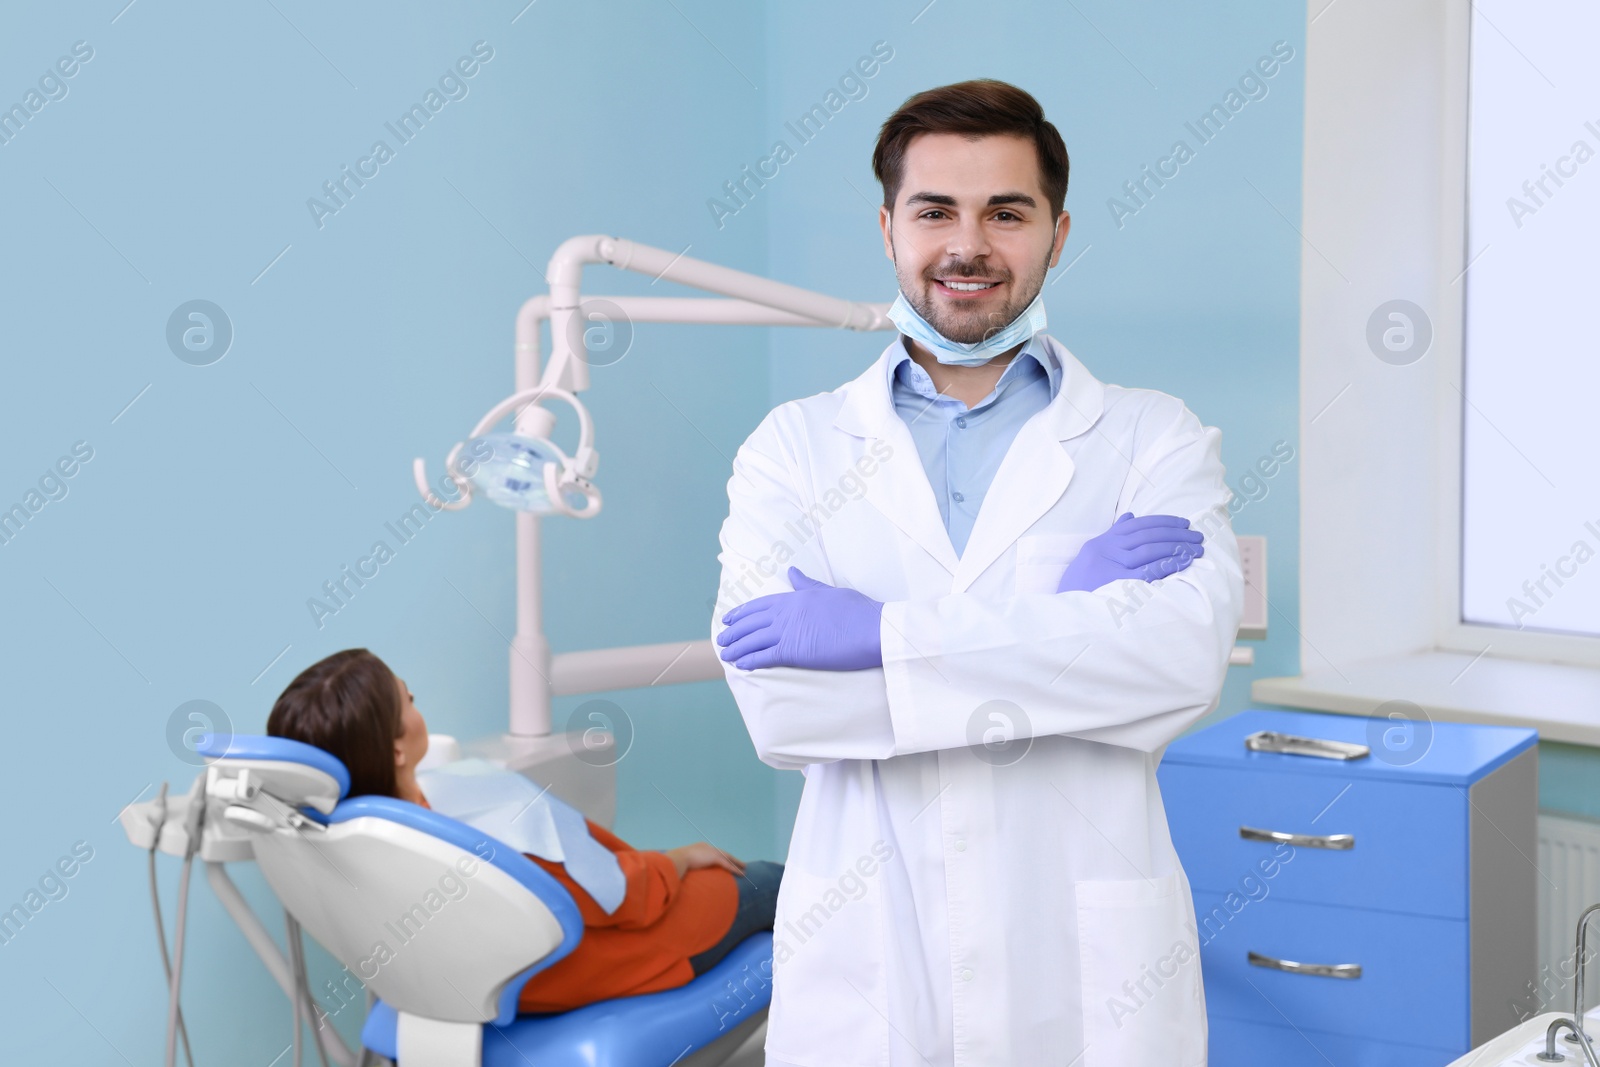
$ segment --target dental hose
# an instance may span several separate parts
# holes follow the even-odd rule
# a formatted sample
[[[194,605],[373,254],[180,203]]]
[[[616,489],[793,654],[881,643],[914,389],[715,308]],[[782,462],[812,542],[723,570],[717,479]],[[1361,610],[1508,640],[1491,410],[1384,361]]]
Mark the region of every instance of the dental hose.
[[[291,961],[291,968],[294,988],[293,992],[291,1016],[293,1031],[292,1039],[293,1051],[292,1067],[302,1067],[302,1016],[305,986],[300,967],[300,954],[296,951],[298,944],[296,922],[293,916],[285,909],[287,932],[287,945]]]
[[[194,854],[198,850],[206,797],[203,774],[191,790],[185,824],[186,833],[185,852],[180,878],[178,903],[175,918],[175,932],[172,970],[170,982],[165,1067],[175,1067],[178,1024],[181,1015],[180,996],[188,899]]]
[[[310,991],[301,928],[297,919],[286,910],[287,938],[294,975],[295,992],[294,1027],[294,1067],[302,1067],[302,1053],[301,1012],[305,1012],[306,1022],[310,1027],[322,1067],[330,1067]]]
[[[159,895],[156,872],[156,858],[161,832],[167,818],[167,797],[169,789],[168,783],[163,782],[157,798],[156,816],[153,820],[154,832],[151,845],[148,852],[148,871],[155,924],[165,977],[171,991],[173,968],[167,945],[163,920],[159,904]],[[177,1013],[177,1026],[184,1045],[185,1057],[189,1067],[193,1067],[192,1052],[180,1006]]]
[[[172,979],[172,965],[165,936],[163,919],[159,904],[159,894],[157,880],[156,859],[161,833],[167,818],[167,798],[169,787],[168,782],[163,782],[156,801],[155,814],[152,820],[154,832],[148,854],[148,870],[155,925],[165,977],[170,990]],[[177,1023],[188,1067],[193,1067],[192,1049],[187,1034],[180,1006]]]

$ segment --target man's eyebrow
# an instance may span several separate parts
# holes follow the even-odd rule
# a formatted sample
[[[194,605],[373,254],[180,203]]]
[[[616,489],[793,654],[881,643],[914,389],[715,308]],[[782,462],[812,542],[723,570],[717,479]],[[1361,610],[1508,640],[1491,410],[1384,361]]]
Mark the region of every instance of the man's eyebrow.
[[[1033,197],[1019,190],[991,195],[988,199],[987,206],[992,207],[1007,205],[1017,205],[1029,207],[1037,207],[1037,203]],[[950,195],[924,191],[907,196],[906,206],[922,204],[950,207],[956,206],[956,199]]]

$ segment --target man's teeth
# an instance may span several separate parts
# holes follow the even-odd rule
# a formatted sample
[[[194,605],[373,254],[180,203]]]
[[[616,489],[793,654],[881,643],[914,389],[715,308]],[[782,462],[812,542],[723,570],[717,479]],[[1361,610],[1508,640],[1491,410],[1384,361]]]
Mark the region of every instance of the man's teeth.
[[[1000,283],[994,282],[962,282],[948,281],[942,283],[948,288],[958,291],[977,291],[993,287]]]

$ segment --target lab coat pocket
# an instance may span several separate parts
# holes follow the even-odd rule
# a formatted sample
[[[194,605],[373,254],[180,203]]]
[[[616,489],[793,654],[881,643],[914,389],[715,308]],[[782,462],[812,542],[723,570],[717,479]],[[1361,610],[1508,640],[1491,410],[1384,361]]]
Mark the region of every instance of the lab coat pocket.
[[[1123,881],[1088,881],[1075,883],[1081,972],[1081,1007],[1086,1047],[1082,1067],[1203,1067],[1206,1061],[1207,1033],[1199,955],[1187,882],[1179,872],[1164,877]]]
[[[882,943],[878,912],[878,878],[864,878],[848,867],[832,878],[809,874],[791,857],[780,886],[774,933],[774,990],[765,1049],[770,1057],[797,1062],[845,1066],[877,1064],[886,1042],[882,980]]]
[[[1020,536],[1016,543],[1016,594],[1056,592],[1065,569],[1095,532],[1086,531],[1081,533],[1055,533]]]

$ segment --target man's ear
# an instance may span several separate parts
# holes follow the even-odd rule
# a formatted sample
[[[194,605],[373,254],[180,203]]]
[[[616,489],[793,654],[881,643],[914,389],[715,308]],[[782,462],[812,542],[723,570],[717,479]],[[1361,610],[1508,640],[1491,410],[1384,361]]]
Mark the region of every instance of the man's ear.
[[[1070,212],[1063,210],[1058,217],[1051,255],[1049,261],[1049,267],[1053,269],[1058,263],[1071,226]]]
[[[882,232],[886,257],[894,263],[895,257],[892,240],[892,221],[890,212],[888,208],[880,206],[879,210],[880,216],[880,228]]]

